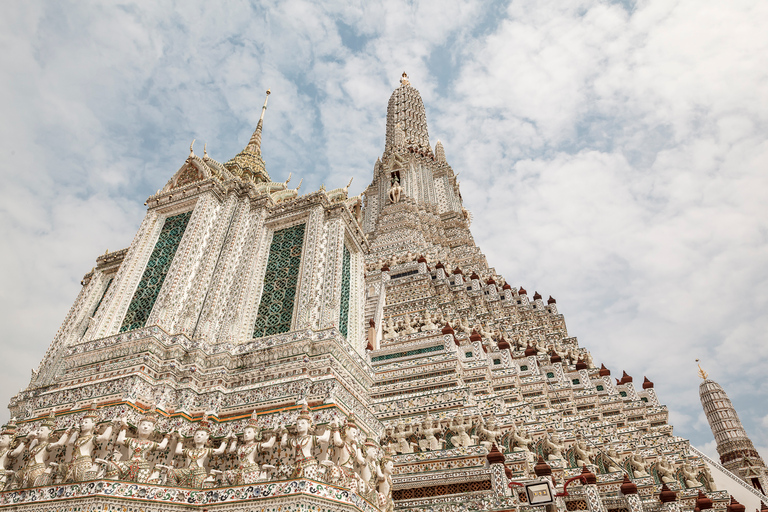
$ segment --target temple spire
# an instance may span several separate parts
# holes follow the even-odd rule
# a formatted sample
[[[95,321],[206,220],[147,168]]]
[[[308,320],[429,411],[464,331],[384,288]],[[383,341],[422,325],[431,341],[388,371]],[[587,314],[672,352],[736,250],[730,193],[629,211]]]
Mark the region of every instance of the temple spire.
[[[259,121],[255,130],[244,150],[224,164],[224,167],[241,179],[258,183],[271,181],[265,167],[264,161],[261,155],[261,149],[263,122],[264,117],[267,107],[267,101],[271,92],[268,88],[266,92],[266,96]]]
[[[261,155],[261,140],[262,136],[263,122],[267,106],[268,99],[271,92],[269,88],[266,93],[265,101],[263,105],[259,121],[246,149],[254,154]]]

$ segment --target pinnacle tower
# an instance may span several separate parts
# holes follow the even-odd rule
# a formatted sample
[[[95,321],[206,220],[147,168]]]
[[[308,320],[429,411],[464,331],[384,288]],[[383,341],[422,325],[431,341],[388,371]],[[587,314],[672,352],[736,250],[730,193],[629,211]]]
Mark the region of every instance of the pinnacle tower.
[[[767,472],[765,464],[747,434],[730,399],[722,387],[716,382],[708,378],[707,373],[700,369],[699,373],[703,380],[699,388],[700,399],[706,416],[717,444],[717,449],[722,465],[764,494],[768,487]]]

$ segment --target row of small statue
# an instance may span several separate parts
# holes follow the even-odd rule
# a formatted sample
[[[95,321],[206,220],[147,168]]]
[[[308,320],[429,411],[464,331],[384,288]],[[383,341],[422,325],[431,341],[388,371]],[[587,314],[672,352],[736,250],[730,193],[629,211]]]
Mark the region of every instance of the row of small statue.
[[[185,448],[177,431],[166,434],[160,443],[150,440],[159,416],[152,409],[138,420],[136,439],[127,437],[128,424],[125,417],[113,422],[120,428],[116,444],[128,448],[129,460],[92,458],[97,443],[107,442],[112,438],[113,424],[108,425],[102,434],[96,435],[95,430],[99,417],[95,406],[91,406],[82,419],[78,430],[66,430],[55,443],[49,440],[54,427],[54,414],[50,414],[37,429],[15,448],[11,448],[16,432],[16,426],[12,421],[0,435],[0,489],[25,488],[49,484],[58,465],[48,461],[50,451],[66,445],[72,446],[72,453],[65,467],[58,469],[63,482],[79,482],[99,477],[142,483],[166,483],[170,485],[195,488],[214,486],[219,475],[228,485],[243,485],[270,480],[275,467],[267,464],[259,465],[255,459],[258,453],[277,447],[292,448],[294,452],[293,478],[319,479],[332,484],[348,488],[376,503],[384,510],[391,506],[391,490],[394,462],[388,450],[381,450],[380,444],[370,437],[361,446],[357,441],[360,431],[352,414],[341,428],[334,420],[321,436],[311,435],[312,418],[307,405],[303,403],[292,436],[286,429],[264,441],[254,412],[245,427],[240,445],[234,432],[230,433],[217,448],[208,447],[211,425],[206,417],[196,424],[192,448]],[[171,438],[177,439],[174,454],[186,457],[186,467],[176,468],[160,464],[153,465],[147,459],[149,452],[165,450]],[[206,465],[213,456],[223,455],[227,450],[237,456],[238,465],[229,471],[207,470]],[[6,469],[9,459],[19,457],[27,449],[29,453],[26,464],[16,472]],[[332,448],[333,456],[325,449],[320,461],[314,457],[315,447]]]
[[[486,421],[482,416],[470,417],[458,415],[454,417],[438,420],[427,414],[419,425],[407,424],[401,421],[394,426],[390,425],[386,427],[382,443],[393,452],[404,454],[446,449],[447,433],[451,432],[450,443],[456,448],[481,445],[490,451],[492,445],[496,444],[499,449],[504,450],[506,438],[512,452],[525,452],[527,461],[535,461],[533,446],[535,442],[524,427],[501,428],[492,414]],[[566,461],[568,448],[555,431],[541,439],[541,449],[547,460],[552,461],[560,459]],[[600,455],[600,451],[589,445],[579,437],[572,446],[572,455],[575,462],[574,467],[594,464]],[[635,453],[630,455],[624,460],[624,464],[632,468],[634,478],[649,477],[648,466],[642,455]],[[669,483],[675,481],[675,468],[663,457],[654,466],[661,482]],[[622,458],[611,445],[606,450],[604,460],[606,473],[622,471],[616,464]],[[687,488],[702,486],[690,464],[684,463],[679,470]],[[705,475],[710,484],[710,488],[714,490],[714,484],[710,476]],[[474,428],[475,435],[470,435]]]
[[[496,423],[495,417],[491,415],[487,421],[481,416],[473,417],[458,415],[452,418],[435,419],[428,413],[419,424],[406,424],[401,421],[395,426],[390,425],[385,428],[385,435],[381,442],[392,451],[401,454],[419,451],[430,451],[446,449],[446,434],[451,431],[450,443],[456,448],[467,447],[480,444],[489,450],[493,444],[500,445],[500,440],[505,433]],[[474,427],[477,434],[470,435]],[[413,442],[414,435],[418,442]],[[526,440],[532,442],[532,438]]]

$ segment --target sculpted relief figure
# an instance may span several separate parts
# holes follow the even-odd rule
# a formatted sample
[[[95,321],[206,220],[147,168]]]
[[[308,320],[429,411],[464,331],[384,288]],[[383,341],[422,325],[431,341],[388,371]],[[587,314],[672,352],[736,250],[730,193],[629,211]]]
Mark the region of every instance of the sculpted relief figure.
[[[98,469],[94,464],[92,454],[97,442],[104,442],[110,440],[112,433],[112,425],[108,425],[102,434],[97,436],[95,430],[99,415],[95,404],[92,404],[82,419],[78,430],[68,439],[67,444],[73,447],[70,461],[67,466],[65,475],[64,482],[81,482],[93,477]]]
[[[703,485],[699,480],[698,482],[697,476],[693,469],[689,463],[685,463],[681,469],[681,473],[685,481],[686,488],[693,488],[700,487]]]
[[[627,460],[627,464],[632,467],[635,477],[645,477],[650,476],[646,470],[646,465],[644,460],[642,456],[638,454],[632,454]]]
[[[442,433],[444,429],[441,426],[439,422],[435,422],[428,412],[421,424],[419,432],[424,438],[419,441],[419,446],[422,451],[426,451],[441,450],[446,440],[437,438],[437,434]]]
[[[473,425],[471,419],[467,417],[457,415],[449,426],[448,428],[455,433],[451,439],[452,444],[456,447],[468,447],[474,444],[473,440],[468,433],[471,429]]]
[[[390,188],[388,194],[391,203],[395,204],[400,201],[403,189],[400,184],[400,178],[396,175],[391,179]]]
[[[400,420],[393,435],[396,442],[396,449],[397,453],[413,453],[414,449],[417,445],[408,439],[413,435],[414,431],[412,425],[407,425]]]
[[[211,426],[205,414],[194,432],[193,440],[194,448],[183,448],[183,441],[177,431],[175,435],[177,441],[174,455],[185,455],[187,467],[183,468],[171,468],[167,466],[159,465],[157,466],[168,470],[168,476],[172,485],[195,488],[202,488],[208,477],[207,471],[205,466],[212,456],[224,454],[227,446],[226,438],[216,450],[207,446],[210,436]]]
[[[533,460],[533,454],[530,449],[530,447],[533,443],[533,439],[528,433],[524,426],[513,429],[511,432],[513,447],[513,452],[517,452],[522,451],[527,453],[526,458],[529,460]]]
[[[0,434],[0,491],[4,490],[8,482],[10,482],[13,471],[6,469],[7,464],[10,458],[16,458],[23,452],[25,445],[22,441],[15,449],[11,450],[11,446],[16,436],[16,428],[15,419],[12,418],[9,423],[5,426]]]
[[[479,443],[483,446],[489,451],[490,451],[493,444],[496,444],[499,448],[503,449],[501,442],[503,432],[496,423],[496,419],[494,415],[491,415],[486,422],[481,416],[478,416],[479,423],[478,430],[483,440]]]
[[[269,476],[268,471],[275,468],[271,465],[260,466],[254,459],[259,452],[273,448],[276,442],[276,435],[270,435],[270,440],[262,442],[262,433],[257,424],[257,414],[254,410],[242,434],[243,443],[238,447],[236,435],[232,432],[229,436],[232,441],[229,452],[237,452],[238,466],[234,469],[225,472],[225,479],[232,485],[244,485],[267,480]]]
[[[380,470],[377,476],[378,485],[377,489],[379,500],[379,508],[385,512],[391,512],[394,508],[394,503],[392,497],[392,476],[394,469],[394,461],[390,453],[385,451],[385,453],[381,461]]]
[[[381,473],[379,457],[379,444],[372,438],[367,436],[364,446],[364,462],[359,471],[359,475],[364,484],[361,490],[361,494],[365,495],[369,495],[371,491],[376,488],[376,482],[378,477]]]
[[[160,443],[152,441],[150,437],[154,432],[158,416],[154,408],[152,408],[139,419],[137,429],[137,438],[127,438],[126,434],[128,427],[128,423],[125,417],[121,418],[121,428],[117,438],[116,445],[128,447],[129,457],[127,461],[114,460],[108,461],[101,459],[97,459],[98,462],[106,465],[107,470],[105,479],[124,480],[141,483],[145,483],[149,481],[152,474],[152,465],[146,458],[149,453],[155,450],[163,451],[167,446],[171,435],[167,433]]]
[[[296,435],[289,440],[287,431],[282,434],[281,445],[284,448],[289,446],[294,449],[294,455],[295,459],[293,477],[298,478],[306,477],[312,479],[318,479],[318,462],[313,455],[313,451],[316,446],[329,443],[331,435],[331,430],[326,431],[323,435],[319,436],[311,435],[309,432],[312,425],[312,419],[307,405],[305,402],[302,407],[296,422]],[[337,423],[331,422],[331,429],[338,428]]]
[[[65,444],[70,431],[63,433],[59,440],[53,444],[48,441],[55,424],[55,416],[52,411],[38,429],[27,436],[30,441],[28,448],[29,453],[27,461],[24,467],[16,476],[17,488],[25,488],[35,486],[44,485],[48,482],[51,470],[48,465],[49,452]]]
[[[354,414],[350,414],[342,433],[337,425],[332,425],[331,429],[332,433],[332,442],[335,449],[335,455],[334,460],[341,473],[339,481],[337,483],[350,489],[356,493],[361,486],[361,482],[359,476],[355,473],[354,468],[356,463],[361,465],[365,465],[365,459],[359,446],[356,439],[359,431]]]
[[[591,464],[591,458],[592,454],[590,448],[586,444],[583,439],[578,439],[574,445],[574,453],[576,461],[576,466],[580,467]]]
[[[544,438],[543,443],[544,448],[547,453],[548,451],[548,460],[563,459],[563,454],[564,446],[561,442],[559,437],[557,433],[552,433],[551,435]]]

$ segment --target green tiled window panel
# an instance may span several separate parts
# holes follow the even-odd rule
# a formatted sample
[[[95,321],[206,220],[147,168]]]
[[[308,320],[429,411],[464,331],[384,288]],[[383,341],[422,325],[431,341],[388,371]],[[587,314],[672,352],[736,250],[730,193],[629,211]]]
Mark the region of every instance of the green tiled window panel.
[[[399,352],[373,357],[371,359],[372,363],[373,362],[392,359],[402,357],[406,357],[441,350],[444,348],[442,344],[413,350],[404,352]]]
[[[257,338],[286,332],[290,330],[300,266],[305,229],[305,225],[301,224],[277,231],[273,235],[264,280],[262,295],[254,328],[253,337]]]
[[[122,332],[144,327],[154,305],[192,213],[191,211],[166,218],[164,225],[133,297],[119,332]]]
[[[348,334],[349,305],[350,295],[350,262],[351,256],[349,251],[345,245],[343,251],[342,275],[341,296],[341,303],[339,323],[339,330],[346,338]]]

